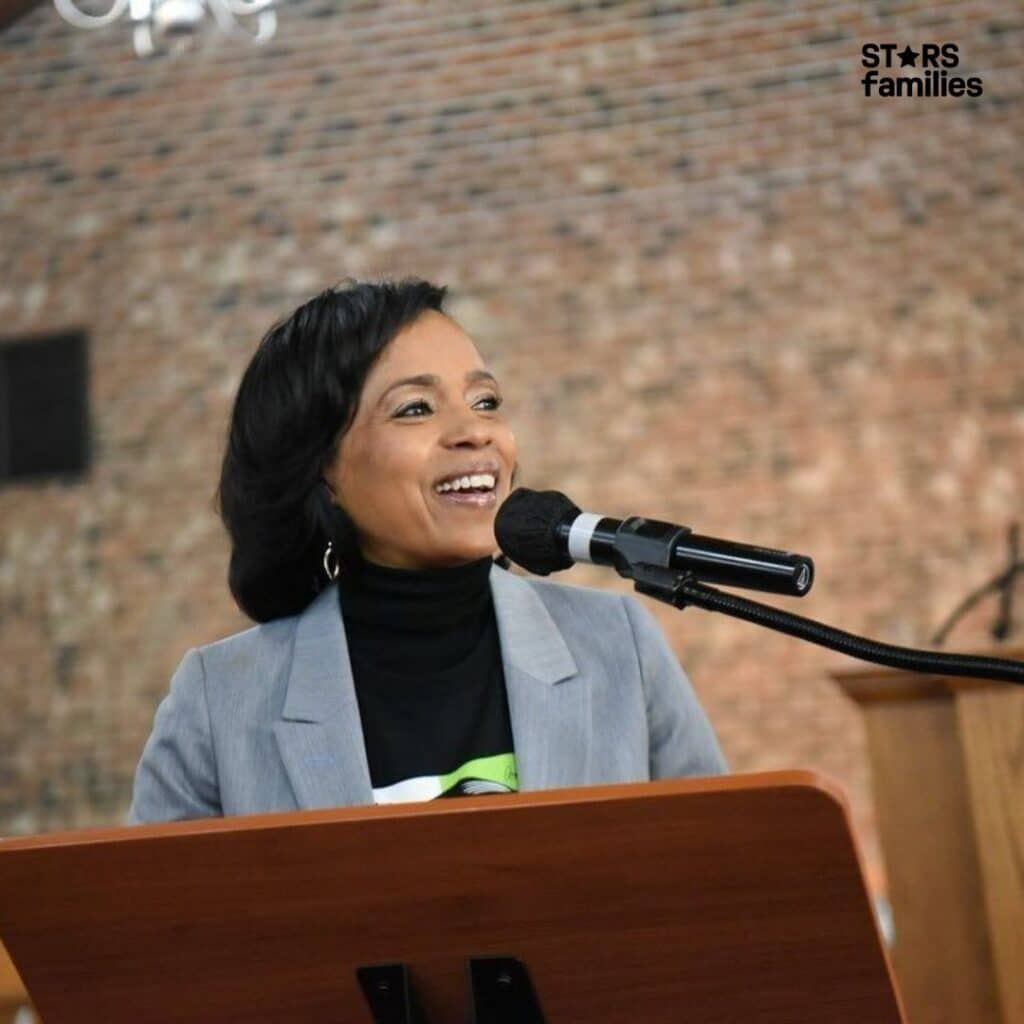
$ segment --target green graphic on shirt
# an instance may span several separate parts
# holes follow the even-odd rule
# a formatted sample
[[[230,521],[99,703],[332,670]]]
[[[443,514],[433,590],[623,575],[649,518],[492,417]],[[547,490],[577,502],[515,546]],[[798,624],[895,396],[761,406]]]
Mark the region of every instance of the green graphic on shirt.
[[[518,789],[518,775],[514,754],[510,752],[470,760],[451,772],[440,776],[423,776],[402,780],[389,786],[373,789],[375,803],[385,803],[427,800],[443,797],[514,791]]]
[[[452,772],[439,778],[442,793],[463,780],[472,778],[497,783],[511,790],[518,789],[518,780],[514,754],[507,753],[471,760]]]

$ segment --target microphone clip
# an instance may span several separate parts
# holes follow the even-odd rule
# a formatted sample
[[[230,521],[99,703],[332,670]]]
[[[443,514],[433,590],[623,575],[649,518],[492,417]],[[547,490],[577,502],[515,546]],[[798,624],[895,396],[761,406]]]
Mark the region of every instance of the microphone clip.
[[[639,563],[632,566],[631,577],[634,581],[634,589],[639,593],[672,605],[679,609],[684,609],[690,602],[685,590],[700,581],[692,571],[668,568],[664,566],[646,563]]]
[[[693,532],[687,527],[642,517],[630,517],[621,522],[615,536],[615,546],[612,556],[613,565],[620,576],[637,579],[636,573],[643,568],[669,567],[677,544]],[[678,570],[672,570],[671,574],[678,575]]]

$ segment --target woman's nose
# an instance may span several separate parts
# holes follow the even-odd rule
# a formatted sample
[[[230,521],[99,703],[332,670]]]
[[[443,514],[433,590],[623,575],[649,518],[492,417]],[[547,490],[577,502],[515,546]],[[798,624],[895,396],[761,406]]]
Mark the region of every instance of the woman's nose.
[[[480,447],[489,443],[492,439],[492,424],[483,419],[472,410],[467,409],[453,414],[450,422],[447,426],[443,438],[443,444],[452,447],[461,446]]]

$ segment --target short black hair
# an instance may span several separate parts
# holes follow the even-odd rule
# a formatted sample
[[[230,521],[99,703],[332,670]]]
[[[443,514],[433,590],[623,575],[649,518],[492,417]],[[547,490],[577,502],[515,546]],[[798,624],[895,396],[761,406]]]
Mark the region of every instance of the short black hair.
[[[340,287],[326,289],[272,327],[263,338],[242,377],[233,406],[217,495],[218,508],[231,540],[228,586],[241,609],[257,623],[301,612],[328,582],[323,566],[324,551],[329,540],[343,572],[358,559],[355,528],[350,518],[333,503],[322,474],[335,457],[341,436],[351,424],[367,374],[382,350],[400,331],[429,309],[443,313],[448,289],[418,278],[359,282],[347,277]]]

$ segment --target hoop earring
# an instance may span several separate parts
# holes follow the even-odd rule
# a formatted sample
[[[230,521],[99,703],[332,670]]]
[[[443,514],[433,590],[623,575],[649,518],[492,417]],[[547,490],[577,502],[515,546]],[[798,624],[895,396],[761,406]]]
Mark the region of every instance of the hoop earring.
[[[329,580],[333,581],[337,579],[340,571],[340,568],[337,557],[333,551],[333,544],[330,540],[326,547],[323,558],[323,565],[324,571]],[[331,562],[332,555],[334,560],[332,569]]]

